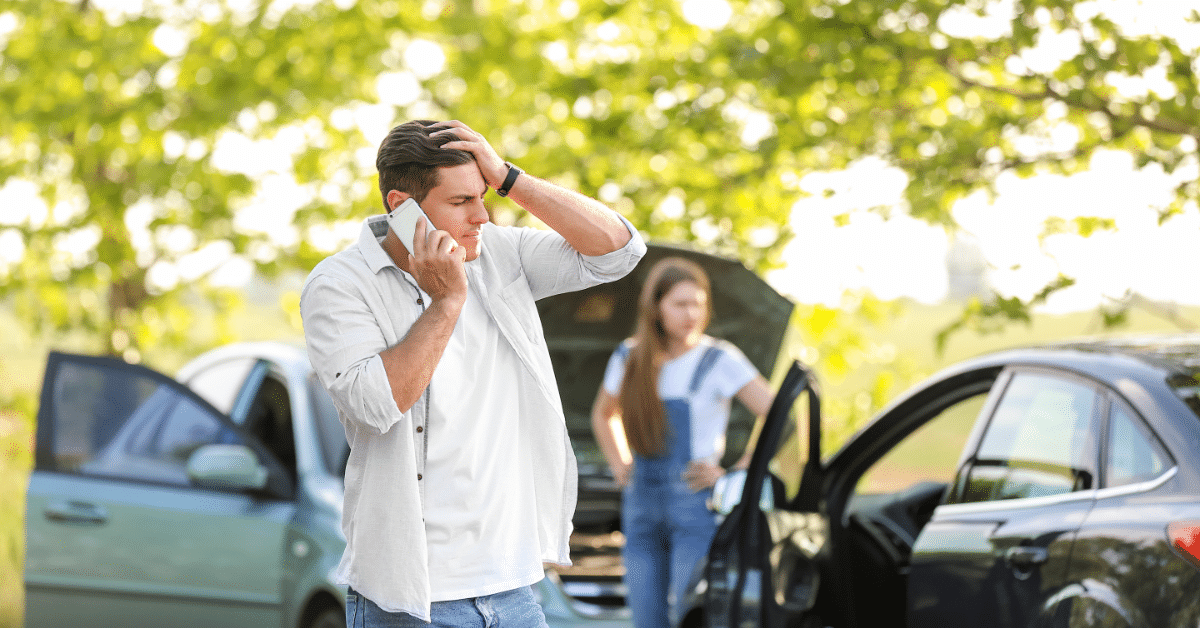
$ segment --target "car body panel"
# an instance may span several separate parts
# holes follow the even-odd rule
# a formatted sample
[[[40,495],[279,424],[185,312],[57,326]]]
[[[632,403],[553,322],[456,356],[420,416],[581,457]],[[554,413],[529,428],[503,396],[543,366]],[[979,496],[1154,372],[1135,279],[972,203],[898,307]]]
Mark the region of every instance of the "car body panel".
[[[1171,548],[1162,522],[1195,520],[1200,517],[1200,494],[1190,501],[1177,498],[1180,479],[1177,473],[1168,473],[1161,482],[1148,484],[1141,490],[1123,493],[1110,489],[1110,495],[1098,497],[1092,510],[1081,527],[1073,554],[1070,580],[1083,584],[1077,594],[1090,602],[1071,613],[1077,618],[1071,625],[1095,625],[1107,620],[1109,625],[1122,625],[1113,619],[1119,617],[1129,626],[1171,626],[1200,625],[1200,570],[1180,558]],[[1140,582],[1139,586],[1130,586],[1130,582]]]
[[[1002,502],[1003,507],[954,512],[953,506],[939,507],[930,523],[923,528],[914,547],[909,582],[909,626],[961,625],[965,622],[979,627],[1026,626],[1039,616],[1041,607],[1065,586],[1076,532],[1093,504],[1089,494],[1049,503],[1019,504]]]
[[[170,488],[85,479],[42,476],[30,484],[29,513],[35,517],[62,503],[92,506],[106,514],[103,524],[52,523],[31,527],[27,563],[33,566],[26,578],[29,626],[45,620],[47,625],[115,625],[146,622],[179,626],[244,625],[277,625],[280,621],[281,549],[292,506],[200,489],[190,494]]]

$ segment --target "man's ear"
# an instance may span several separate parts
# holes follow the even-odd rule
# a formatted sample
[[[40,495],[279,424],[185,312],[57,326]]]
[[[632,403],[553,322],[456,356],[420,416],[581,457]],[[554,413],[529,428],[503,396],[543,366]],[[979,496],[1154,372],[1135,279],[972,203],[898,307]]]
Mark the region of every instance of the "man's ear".
[[[386,198],[389,210],[393,210],[410,197],[409,193],[402,192],[394,189],[389,191]]]

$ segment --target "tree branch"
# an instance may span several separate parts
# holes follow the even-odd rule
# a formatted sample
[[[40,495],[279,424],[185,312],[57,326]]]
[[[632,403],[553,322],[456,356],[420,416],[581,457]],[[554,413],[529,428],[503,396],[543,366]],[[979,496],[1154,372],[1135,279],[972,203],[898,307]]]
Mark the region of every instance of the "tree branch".
[[[1149,119],[1139,113],[1128,115],[1120,115],[1112,111],[1112,103],[1099,96],[1095,96],[1099,104],[1088,103],[1079,98],[1074,98],[1056,92],[1048,86],[1040,92],[1031,92],[1009,87],[988,84],[965,77],[955,66],[953,59],[943,58],[941,64],[951,76],[966,85],[1005,94],[1026,101],[1040,101],[1048,98],[1056,100],[1076,109],[1103,113],[1113,120],[1122,120],[1133,125],[1168,133],[1191,136],[1200,138],[1200,127],[1167,118]]]
[[[1184,331],[1196,331],[1200,326],[1183,316],[1178,309],[1171,304],[1165,304],[1148,298],[1138,293],[1134,292],[1128,296],[1129,307],[1139,307],[1169,322]]]

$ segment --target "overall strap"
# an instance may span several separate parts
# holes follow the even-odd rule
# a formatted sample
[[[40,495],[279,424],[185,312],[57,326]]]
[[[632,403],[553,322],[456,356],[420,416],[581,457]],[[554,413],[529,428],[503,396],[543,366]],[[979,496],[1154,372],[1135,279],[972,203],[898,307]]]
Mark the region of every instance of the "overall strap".
[[[706,348],[698,363],[689,387],[689,394],[695,393],[698,389],[703,380],[714,367],[721,356],[722,351],[719,346],[714,345]]]

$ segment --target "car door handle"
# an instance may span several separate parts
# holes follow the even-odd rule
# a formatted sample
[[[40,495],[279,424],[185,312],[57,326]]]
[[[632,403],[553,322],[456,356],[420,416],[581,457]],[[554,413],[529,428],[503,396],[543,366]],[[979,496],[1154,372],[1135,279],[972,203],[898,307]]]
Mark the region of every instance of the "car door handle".
[[[1008,563],[1015,568],[1022,569],[1028,569],[1046,562],[1048,557],[1047,549],[1042,547],[1020,546],[1009,548],[1005,553],[1005,557]]]
[[[59,523],[82,525],[100,525],[106,523],[108,518],[107,512],[103,507],[82,501],[71,500],[52,503],[46,506],[43,513],[48,520]]]

